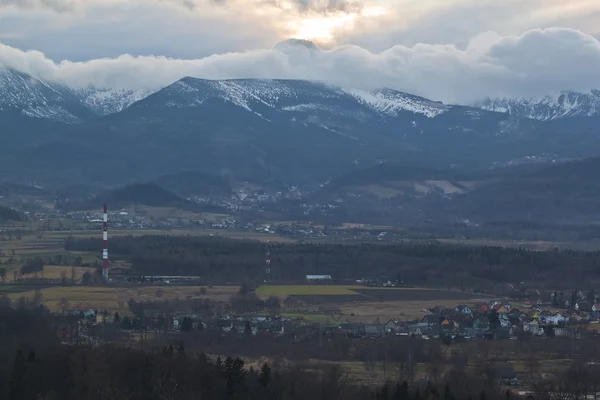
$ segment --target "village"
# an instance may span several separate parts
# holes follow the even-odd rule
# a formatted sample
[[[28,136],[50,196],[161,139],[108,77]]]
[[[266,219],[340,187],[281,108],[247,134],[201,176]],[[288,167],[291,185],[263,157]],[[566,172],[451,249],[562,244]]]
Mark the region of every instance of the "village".
[[[211,315],[213,311],[193,312],[184,310],[168,313],[161,313],[149,308],[131,315],[122,316],[102,310],[80,306],[64,308],[54,314],[60,322],[57,326],[57,334],[66,342],[79,343],[88,341],[94,344],[103,339],[105,326],[110,326],[112,331],[127,333],[138,331],[168,334],[180,334],[192,332],[216,333],[220,335],[262,335],[287,337],[296,342],[322,335],[329,338],[343,337],[358,339],[365,338],[378,339],[388,336],[409,336],[426,340],[505,340],[520,339],[525,336],[554,338],[562,336],[578,339],[585,334],[596,334],[600,325],[600,304],[589,305],[582,300],[581,307],[578,302],[570,310],[526,301],[514,305],[505,301],[495,301],[470,305],[460,304],[452,308],[437,306],[427,310],[425,315],[419,320],[390,319],[386,321],[352,322],[353,316],[336,315],[337,322],[315,322],[308,318],[284,316],[292,314],[289,310],[281,311],[271,308],[266,315],[263,309],[254,313]],[[95,331],[103,334],[92,335]],[[580,293],[578,298],[585,297]]]

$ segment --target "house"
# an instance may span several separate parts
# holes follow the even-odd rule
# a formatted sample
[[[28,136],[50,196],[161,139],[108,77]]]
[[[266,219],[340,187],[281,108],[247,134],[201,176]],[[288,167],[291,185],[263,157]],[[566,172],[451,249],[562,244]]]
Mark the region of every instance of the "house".
[[[594,304],[592,307],[592,311],[596,312],[600,312],[600,304]]]
[[[389,321],[384,324],[384,329],[386,333],[394,333],[400,330],[401,326],[397,320],[390,319]]]
[[[330,281],[332,280],[332,276],[330,275],[306,275],[306,280],[309,281],[317,282],[324,281]]]
[[[505,314],[509,312],[509,310],[505,305],[501,304],[494,304],[492,308],[494,310],[499,314]]]
[[[446,319],[441,322],[441,328],[446,331],[453,331],[458,330],[459,326],[458,322]]]
[[[95,318],[96,314],[96,310],[90,307],[80,306],[76,307],[74,307],[68,311],[69,314],[77,316],[82,316],[85,318]]]
[[[498,320],[500,327],[507,328],[511,327],[512,325],[509,317],[508,314],[502,313],[503,314],[498,314]]]
[[[468,306],[464,305],[458,305],[455,309],[455,311],[464,315],[472,316],[473,312],[472,311]]]
[[[369,324],[365,325],[365,334],[369,336],[383,336],[384,332],[384,325],[380,324]]]
[[[475,307],[474,307],[478,312],[483,313],[489,312],[491,309],[489,305],[485,303],[482,303],[475,305]]]
[[[537,322],[527,322],[522,325],[522,328],[523,332],[530,332],[532,335],[537,336],[544,334],[543,330]]]
[[[476,329],[489,329],[489,324],[490,326],[489,320],[490,319],[485,316],[481,316],[476,318],[473,322],[473,328]]]
[[[365,335],[365,325],[361,323],[343,323],[340,327],[342,330],[346,331],[348,336],[353,337],[361,337]]]
[[[437,315],[431,314],[427,314],[429,315],[425,315],[422,319],[421,322],[431,326],[438,326],[440,323],[440,317]]]

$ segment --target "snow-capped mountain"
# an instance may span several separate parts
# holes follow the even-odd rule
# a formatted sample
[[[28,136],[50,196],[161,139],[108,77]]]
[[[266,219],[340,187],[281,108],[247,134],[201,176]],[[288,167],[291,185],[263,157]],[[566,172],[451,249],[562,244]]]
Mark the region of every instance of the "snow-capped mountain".
[[[15,70],[6,68],[0,68],[0,112],[20,113],[27,116],[71,123],[78,122],[90,116],[86,107],[82,105],[79,97],[68,88],[62,85],[54,84]]]
[[[593,90],[584,93],[569,91],[551,95],[527,98],[489,98],[473,106],[492,111],[508,113],[513,116],[520,118],[527,118],[545,121],[570,117],[581,117],[600,116],[600,90]]]
[[[13,166],[28,159],[28,168],[34,168],[32,159],[43,169],[69,170],[74,154],[78,155],[78,168],[84,180],[127,179],[141,180],[185,170],[229,175],[237,180],[290,182],[314,184],[349,171],[386,161],[398,161],[428,164],[444,168],[450,165],[478,168],[540,154],[556,154],[557,159],[589,156],[597,153],[596,119],[536,121],[478,108],[444,104],[391,89],[365,91],[338,87],[312,81],[251,79],[219,80],[184,78],[154,93],[119,90],[74,90],[34,80],[26,85],[32,78],[20,75],[21,81],[13,76],[2,89],[34,92],[33,101],[26,96],[14,96],[13,108],[26,115],[32,114],[33,104],[48,110],[53,101],[75,117],[75,104],[94,116],[108,114],[101,118],[93,117],[71,127],[51,129],[38,117],[30,130],[32,139],[40,132],[54,131],[55,141],[34,147],[27,141],[15,144],[23,148],[23,154],[11,151],[8,155]],[[14,126],[23,131],[20,119]]]
[[[219,101],[238,107],[266,120],[286,119],[301,123],[307,123],[331,128],[355,121],[398,119],[402,116],[419,119],[431,119],[450,111],[454,107],[402,92],[389,89],[367,91],[359,90],[349,90],[317,82],[292,80],[241,79],[229,80],[208,80],[193,78],[184,78],[134,105],[133,108],[155,107],[182,108],[201,108],[212,102]]]
[[[84,104],[95,114],[99,116],[103,116],[118,112],[128,107],[132,104],[143,99],[155,91],[151,89],[141,89],[137,90],[125,89],[119,89],[101,88],[90,87],[83,89],[77,89],[73,91],[80,97]]]
[[[0,67],[0,112],[8,112],[20,114],[31,117],[46,119],[73,124],[117,112],[142,99],[153,92],[151,90],[104,89],[92,87],[81,89],[74,89],[62,84],[48,81],[13,69]]]

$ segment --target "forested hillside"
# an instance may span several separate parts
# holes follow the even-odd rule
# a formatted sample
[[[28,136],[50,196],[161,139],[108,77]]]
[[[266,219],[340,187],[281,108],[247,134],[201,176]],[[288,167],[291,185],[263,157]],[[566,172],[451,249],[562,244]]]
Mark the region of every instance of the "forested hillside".
[[[8,221],[20,221],[22,217],[20,213],[17,211],[13,209],[1,206],[0,207],[0,223],[4,223]]]

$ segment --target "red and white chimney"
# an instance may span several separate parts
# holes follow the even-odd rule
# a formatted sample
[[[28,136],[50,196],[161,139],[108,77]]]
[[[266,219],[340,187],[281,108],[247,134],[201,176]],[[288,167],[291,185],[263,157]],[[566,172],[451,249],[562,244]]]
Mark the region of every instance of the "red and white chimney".
[[[108,270],[109,266],[108,253],[108,208],[107,204],[104,204],[103,225],[103,253],[102,277],[104,282],[108,282]]]

